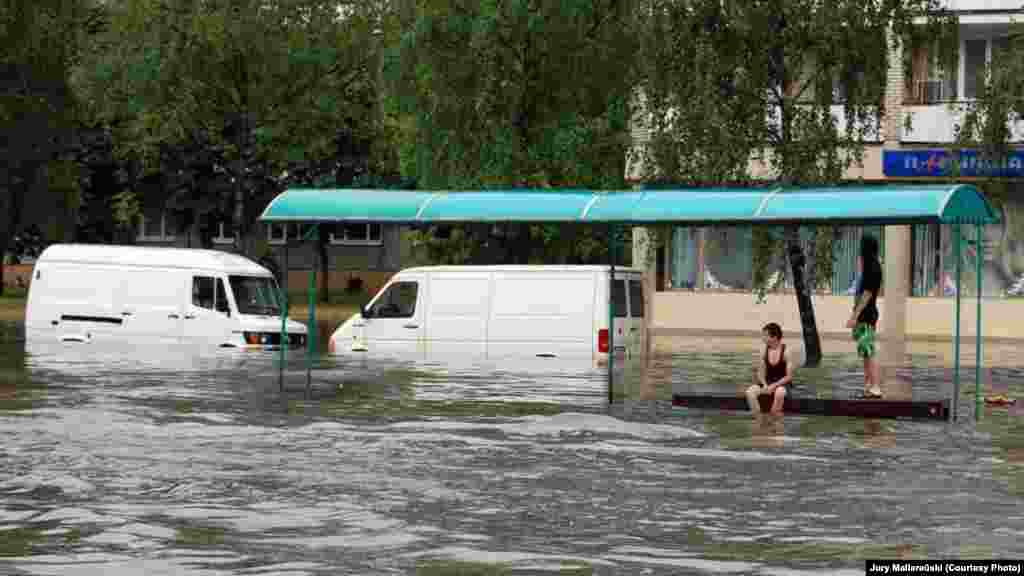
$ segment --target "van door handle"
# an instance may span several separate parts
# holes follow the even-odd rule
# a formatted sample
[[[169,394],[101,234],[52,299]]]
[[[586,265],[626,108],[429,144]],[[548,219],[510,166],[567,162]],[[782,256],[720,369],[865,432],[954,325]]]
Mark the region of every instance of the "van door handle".
[[[185,315],[184,318],[187,319],[194,319],[197,317],[194,315]]]
[[[168,318],[173,319],[178,319],[180,315],[176,314],[170,314],[169,313]]]
[[[418,324],[406,324],[402,326],[404,327],[402,328],[412,329],[416,329],[418,328]]]
[[[120,314],[123,316],[132,316],[133,314],[134,313],[129,311],[125,311]]]

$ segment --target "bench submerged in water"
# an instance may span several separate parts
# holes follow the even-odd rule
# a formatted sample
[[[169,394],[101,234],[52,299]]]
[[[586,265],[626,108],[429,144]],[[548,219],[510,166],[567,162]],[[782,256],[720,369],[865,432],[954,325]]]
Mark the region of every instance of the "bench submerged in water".
[[[915,401],[908,400],[817,398],[786,397],[782,412],[793,414],[807,414],[833,416],[849,416],[871,418],[901,418],[949,421],[951,412],[949,400]],[[747,398],[739,396],[721,396],[673,394],[673,406],[748,411]],[[762,412],[768,412],[771,407],[771,399],[767,394],[759,396]]]

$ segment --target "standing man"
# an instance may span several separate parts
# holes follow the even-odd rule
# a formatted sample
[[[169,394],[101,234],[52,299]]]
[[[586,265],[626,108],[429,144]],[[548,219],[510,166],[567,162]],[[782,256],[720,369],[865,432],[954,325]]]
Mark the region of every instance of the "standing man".
[[[871,235],[863,235],[860,246],[859,266],[862,271],[860,281],[857,287],[853,311],[846,325],[853,330],[852,334],[858,354],[863,360],[865,375],[865,386],[864,397],[869,398],[882,398],[880,367],[877,360],[876,331],[879,314],[876,301],[882,284],[882,269],[878,258],[879,248],[879,241]]]

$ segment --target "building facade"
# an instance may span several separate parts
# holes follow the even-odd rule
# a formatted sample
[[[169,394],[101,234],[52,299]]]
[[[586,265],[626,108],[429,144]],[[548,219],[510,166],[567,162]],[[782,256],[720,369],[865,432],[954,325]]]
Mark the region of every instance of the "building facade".
[[[934,50],[920,49],[906,55],[901,47],[891,47],[885,96],[886,112],[864,146],[862,162],[847,169],[847,179],[870,182],[926,183],[948,178],[955,154],[962,179],[986,187],[979,177],[997,175],[1011,190],[1004,201],[996,203],[1001,222],[985,228],[984,248],[979,255],[969,248],[961,261],[961,284],[955,282],[952,233],[950,226],[926,225],[907,227],[844,228],[841,233],[832,278],[825,279],[816,302],[821,332],[846,335],[844,324],[852,302],[857,248],[860,235],[867,231],[882,239],[887,281],[882,294],[906,291],[906,334],[926,336],[951,335],[953,315],[935,312],[958,291],[973,302],[976,289],[975,258],[982,258],[984,307],[994,309],[985,315],[985,336],[1024,338],[1024,297],[1024,262],[1024,120],[1009,118],[1013,146],[1021,146],[1002,167],[983,166],[974,151],[955,149],[956,131],[966,108],[984,86],[986,65],[999,58],[1015,19],[1024,23],[1024,8],[1020,3],[1001,0],[953,0],[947,4],[958,15],[959,37],[958,63],[950,71],[939,65]],[[647,263],[654,290],[653,328],[701,330],[724,326],[741,331],[757,330],[763,321],[783,319],[791,330],[800,330],[794,297],[787,295],[789,268],[780,261],[770,283],[776,290],[767,305],[756,305],[749,295],[753,284],[752,234],[750,227],[691,228],[677,227],[661,231],[668,242],[648,259],[638,249],[633,256]],[[723,317],[717,304],[695,305],[701,298],[715,299],[736,314],[723,323]],[[961,319],[973,334],[973,306]],[[749,168],[754,177],[767,172],[755,161]],[[904,73],[904,58],[911,58],[911,78]],[[648,135],[635,128],[634,141],[642,142]],[[842,108],[836,105],[834,113],[842,125]],[[637,247],[645,243],[635,237]]]

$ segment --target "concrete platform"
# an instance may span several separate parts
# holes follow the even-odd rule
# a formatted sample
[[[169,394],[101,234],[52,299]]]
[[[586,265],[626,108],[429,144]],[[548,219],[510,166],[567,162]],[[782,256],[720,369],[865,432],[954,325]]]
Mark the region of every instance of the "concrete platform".
[[[868,418],[897,418],[948,421],[951,415],[950,400],[919,401],[872,399],[802,398],[801,397],[786,398],[783,409],[784,413],[835,416],[850,416]],[[749,411],[746,398],[738,396],[720,396],[710,395],[704,396],[673,394],[673,406],[727,410]],[[762,411],[767,412],[771,406],[771,398],[765,394],[759,397]]]

